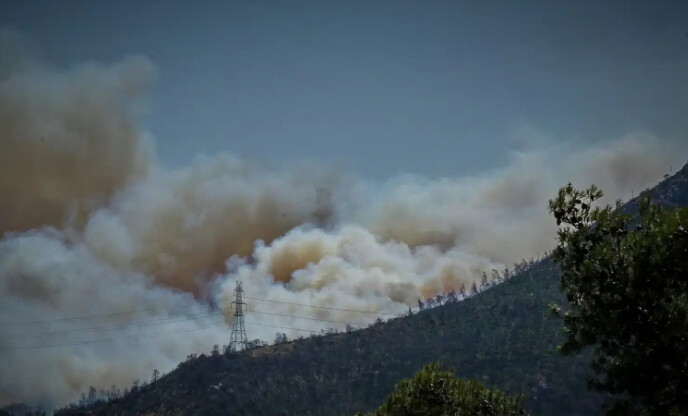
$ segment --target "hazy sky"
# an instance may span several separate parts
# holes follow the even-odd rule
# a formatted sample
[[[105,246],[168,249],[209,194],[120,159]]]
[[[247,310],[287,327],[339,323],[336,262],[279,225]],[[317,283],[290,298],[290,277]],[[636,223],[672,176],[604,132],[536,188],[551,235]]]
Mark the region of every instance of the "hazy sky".
[[[155,136],[161,162],[171,166],[183,165],[196,154],[224,151],[281,164],[313,159],[338,164],[365,176],[386,177],[403,171],[433,176],[465,174],[499,164],[534,130],[554,139],[600,141],[638,130],[649,131],[671,141],[688,140],[688,1],[418,1],[414,2],[356,1],[242,1],[4,1],[0,5],[0,26],[14,27],[38,46],[47,62],[64,67],[84,61],[113,62],[131,54],[147,55],[159,68],[160,75],[145,122]]]

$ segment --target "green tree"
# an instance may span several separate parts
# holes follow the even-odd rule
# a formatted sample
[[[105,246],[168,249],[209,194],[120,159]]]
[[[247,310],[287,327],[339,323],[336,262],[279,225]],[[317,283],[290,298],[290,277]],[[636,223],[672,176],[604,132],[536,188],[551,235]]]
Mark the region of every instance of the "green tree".
[[[288,339],[285,333],[281,333],[277,332],[275,336],[274,343],[276,345],[288,342]]]
[[[510,396],[496,390],[491,390],[475,380],[468,381],[456,378],[452,371],[444,369],[439,363],[433,363],[426,366],[411,379],[402,380],[388,398],[386,402],[370,416],[447,416],[451,415],[482,416],[497,416],[526,415],[525,411],[521,407],[521,399],[517,396]]]
[[[559,244],[552,255],[563,271],[561,283],[570,305],[563,314],[566,339],[560,348],[562,353],[569,354],[591,347],[593,355],[592,366],[594,374],[589,380],[590,387],[610,394],[613,399],[608,415],[687,415],[688,409],[688,209],[665,210],[651,203],[649,195],[643,195],[638,217],[622,213],[618,201],[615,206],[591,207],[603,194],[594,186],[581,192],[568,184],[549,205],[560,229],[558,233]],[[560,307],[552,305],[553,312],[561,314]]]

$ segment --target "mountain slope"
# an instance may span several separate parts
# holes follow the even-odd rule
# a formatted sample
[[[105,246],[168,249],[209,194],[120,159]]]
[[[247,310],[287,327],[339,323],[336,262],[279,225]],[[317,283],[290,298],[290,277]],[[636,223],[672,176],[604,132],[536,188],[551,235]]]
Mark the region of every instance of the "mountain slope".
[[[549,302],[566,303],[559,289],[559,270],[548,258],[532,265],[507,281],[462,302],[453,303],[387,322],[379,322],[364,330],[318,337],[228,355],[202,356],[181,364],[177,369],[158,381],[120,399],[83,409],[66,410],[62,414],[151,414],[347,415],[377,407],[400,379],[411,376],[425,364],[438,360],[455,369],[458,377],[477,378],[486,384],[514,393],[525,393],[530,399],[530,407],[534,412],[554,416],[598,414],[602,397],[586,390],[584,379],[589,370],[587,357],[560,357],[555,348],[561,341],[561,322],[549,314],[546,307]],[[670,206],[688,206],[688,164],[681,171],[661,183],[651,191],[660,204]],[[624,208],[634,212],[638,202],[635,198]]]

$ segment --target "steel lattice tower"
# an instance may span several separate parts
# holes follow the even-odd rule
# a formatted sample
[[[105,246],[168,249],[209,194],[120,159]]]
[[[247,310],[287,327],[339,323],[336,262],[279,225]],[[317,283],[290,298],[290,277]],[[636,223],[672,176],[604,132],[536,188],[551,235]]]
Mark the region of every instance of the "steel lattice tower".
[[[230,348],[235,351],[243,350],[247,345],[248,341],[245,328],[243,307],[247,304],[243,302],[243,290],[241,281],[237,281],[235,291],[234,289],[235,299],[232,303],[234,306],[234,316],[230,341]]]

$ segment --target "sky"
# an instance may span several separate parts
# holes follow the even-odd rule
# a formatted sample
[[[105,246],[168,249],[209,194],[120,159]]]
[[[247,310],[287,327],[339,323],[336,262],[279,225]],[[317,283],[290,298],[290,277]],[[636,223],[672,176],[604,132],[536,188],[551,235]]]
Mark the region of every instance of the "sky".
[[[340,167],[366,177],[384,179],[403,172],[432,177],[464,175],[505,164],[509,151],[533,144],[541,137],[557,141],[596,143],[634,132],[648,132],[673,143],[688,139],[688,1],[475,2],[471,1],[288,1],[166,1],[9,1],[0,3],[0,27],[11,27],[35,44],[45,62],[63,69],[84,61],[110,64],[130,55],[146,55],[158,68],[158,81],[148,102],[149,112],[143,121],[155,138],[157,155],[164,166],[183,166],[199,154],[226,152],[280,166],[309,160]]]

